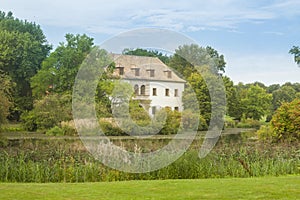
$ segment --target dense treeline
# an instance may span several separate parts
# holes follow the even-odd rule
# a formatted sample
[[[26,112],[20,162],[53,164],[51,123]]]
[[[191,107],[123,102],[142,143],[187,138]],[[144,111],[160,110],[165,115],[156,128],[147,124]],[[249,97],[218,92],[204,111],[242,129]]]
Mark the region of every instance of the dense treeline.
[[[22,122],[25,129],[32,131],[41,130],[53,135],[62,134],[76,134],[72,119],[72,102],[71,95],[76,75],[81,64],[94,47],[93,38],[83,35],[66,34],[65,41],[61,43],[50,53],[51,47],[48,43],[39,25],[15,18],[11,13],[0,12],[0,81],[1,85],[0,92],[0,126],[7,120]],[[189,97],[189,92],[195,92],[200,113],[195,117],[199,119],[199,130],[206,130],[211,119],[211,109],[212,103],[206,81],[202,74],[212,74],[211,79],[222,77],[226,91],[226,126],[248,126],[257,128],[262,124],[270,122],[270,126],[263,126],[259,133],[262,138],[276,138],[276,140],[293,138],[299,140],[300,118],[299,110],[300,88],[300,83],[286,83],[282,85],[276,84],[268,86],[258,82],[247,84],[240,83],[236,84],[228,77],[224,75],[226,64],[224,56],[211,47],[203,47],[194,44],[179,46],[174,55],[169,56],[157,51],[141,49],[125,49],[122,54],[148,56],[157,57],[170,67],[186,80],[189,86],[185,91],[183,103],[187,113],[195,104]],[[115,83],[108,78],[112,76],[112,71],[108,70],[104,76],[100,78],[95,97],[98,116],[107,119],[112,117],[111,103],[108,97],[111,93]],[[132,112],[131,116],[141,127],[149,122],[149,117],[137,102],[132,102],[130,108]],[[174,111],[167,111],[169,122],[160,134],[171,134],[177,129],[181,113]],[[109,120],[102,120],[101,126],[108,134],[115,135],[125,134]],[[295,55],[295,61],[299,64],[299,47],[293,47],[290,52]],[[111,69],[115,68],[112,63]]]

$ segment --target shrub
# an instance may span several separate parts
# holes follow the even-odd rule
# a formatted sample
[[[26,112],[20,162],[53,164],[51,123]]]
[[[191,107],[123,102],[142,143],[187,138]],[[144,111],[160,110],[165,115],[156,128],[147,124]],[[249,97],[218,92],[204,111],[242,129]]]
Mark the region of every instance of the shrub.
[[[165,108],[163,109],[162,109],[158,112],[156,117],[158,122],[163,121],[159,119],[161,118],[165,118],[165,113],[166,115],[165,123],[162,129],[160,130],[159,134],[164,135],[177,134],[178,131],[180,126],[181,120],[181,113],[180,113],[177,111],[173,111],[169,108]]]
[[[61,128],[63,131],[63,133],[64,135],[73,136],[77,135],[77,131],[73,120],[69,121],[65,121],[61,122]]]
[[[185,131],[186,130],[191,130],[195,131],[196,130],[201,126],[201,122],[198,114],[193,113],[193,111],[189,109],[182,111],[182,125]]]
[[[260,127],[260,129],[256,132],[259,139],[265,141],[272,141],[274,136],[274,131],[271,126],[268,125],[264,125]]]
[[[60,127],[56,126],[50,129],[51,130],[46,131],[46,135],[53,136],[60,136],[64,135],[64,133],[62,129]]]
[[[243,120],[237,124],[237,128],[254,128],[259,129],[261,125],[261,122],[257,121],[259,120],[249,119],[245,119],[247,120]]]
[[[271,125],[274,131],[274,137],[278,140],[287,140],[292,141],[299,140],[300,138],[300,99],[295,99],[295,100],[289,103],[283,103],[276,111],[271,121]]]
[[[99,123],[100,125],[100,127],[103,133],[108,136],[117,136],[126,135],[117,125],[113,124],[113,122],[106,121],[105,119],[101,119]]]
[[[71,96],[67,94],[65,95],[53,94],[46,96],[42,99],[35,102],[34,105],[34,109],[31,111],[23,114],[21,117],[22,122],[25,129],[30,131],[34,131],[38,129],[41,130],[48,130],[55,126],[59,126],[61,121],[67,121],[72,119],[71,108]]]
[[[225,116],[225,127],[228,128],[235,128],[236,125],[234,124],[236,123],[234,119],[233,118],[229,116]]]
[[[22,125],[25,130],[32,131],[36,131],[37,129],[36,117],[33,112],[24,112],[21,116],[22,121]]]

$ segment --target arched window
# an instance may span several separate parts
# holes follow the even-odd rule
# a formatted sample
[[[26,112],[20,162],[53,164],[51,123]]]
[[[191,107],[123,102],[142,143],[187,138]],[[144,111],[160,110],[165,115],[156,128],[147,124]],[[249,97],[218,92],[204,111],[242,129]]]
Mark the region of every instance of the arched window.
[[[145,85],[142,85],[141,88],[141,95],[145,95]]]
[[[134,86],[134,91],[135,95],[139,95],[139,86],[137,85]]]

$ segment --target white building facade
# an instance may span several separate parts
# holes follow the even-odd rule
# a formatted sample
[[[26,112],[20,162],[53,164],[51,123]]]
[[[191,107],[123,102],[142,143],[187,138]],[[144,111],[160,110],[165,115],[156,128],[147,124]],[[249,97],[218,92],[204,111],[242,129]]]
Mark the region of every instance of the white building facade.
[[[177,76],[172,70],[161,61],[157,58],[153,57],[136,56],[128,55],[122,55],[114,54],[113,56],[116,67],[114,74],[120,76],[121,79],[131,84],[134,90],[135,95],[134,99],[141,100],[141,102],[146,101],[150,101],[150,105],[143,108],[148,109],[149,115],[153,116],[159,109],[168,107],[173,110],[182,111],[183,109],[182,100],[182,96],[184,89],[185,85],[185,81]]]

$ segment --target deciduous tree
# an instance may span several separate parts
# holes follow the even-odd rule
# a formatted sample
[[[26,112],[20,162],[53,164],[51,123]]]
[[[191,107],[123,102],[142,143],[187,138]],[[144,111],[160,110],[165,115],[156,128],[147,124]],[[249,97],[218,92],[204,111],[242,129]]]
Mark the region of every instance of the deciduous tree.
[[[273,116],[272,120],[271,121],[271,126],[273,129],[275,133],[275,139],[280,140],[299,140],[300,138],[300,99],[296,99],[291,102],[290,103],[286,102],[281,105],[277,110]]]
[[[57,47],[55,51],[51,53],[49,57],[42,63],[42,68],[38,72],[31,80],[31,84],[33,91],[34,96],[39,97],[45,96],[46,93],[51,92],[61,93],[66,92],[71,92],[74,84],[75,78],[77,74],[79,68],[83,61],[91,50],[93,46],[93,39],[85,35],[80,35],[66,34],[66,43],[62,43]]]
[[[40,68],[42,62],[48,54],[51,48],[47,43],[45,36],[39,26],[34,23],[23,21],[13,17],[12,13],[10,11],[7,15],[3,12],[0,12],[0,69],[5,73],[11,77],[12,81],[16,83],[14,94],[14,100],[15,106],[13,110],[14,118],[18,119],[19,116],[22,111],[32,109],[32,102],[33,104],[32,94],[30,86],[30,78],[35,75]]]

